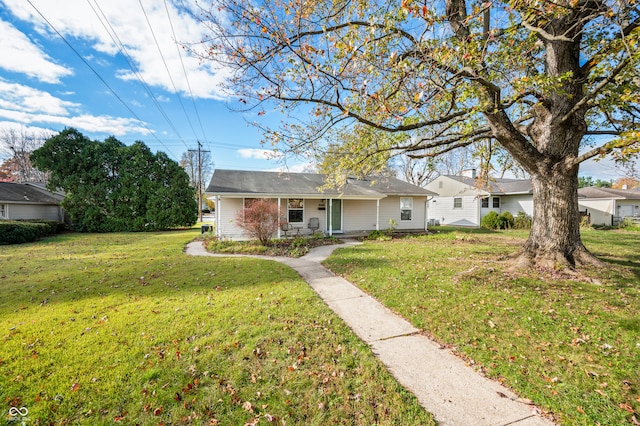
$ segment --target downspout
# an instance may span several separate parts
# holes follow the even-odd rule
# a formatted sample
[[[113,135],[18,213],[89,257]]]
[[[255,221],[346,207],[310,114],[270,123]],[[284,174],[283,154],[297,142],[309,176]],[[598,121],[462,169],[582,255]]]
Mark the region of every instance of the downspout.
[[[380,199],[377,199],[376,202],[376,228],[375,226],[376,231],[379,231],[379,219],[380,203]]]

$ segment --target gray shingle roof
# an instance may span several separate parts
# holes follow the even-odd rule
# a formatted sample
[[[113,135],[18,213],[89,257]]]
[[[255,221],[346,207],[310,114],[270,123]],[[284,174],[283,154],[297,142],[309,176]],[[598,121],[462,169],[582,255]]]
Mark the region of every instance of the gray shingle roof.
[[[214,194],[269,196],[285,196],[308,197],[331,196],[353,198],[383,198],[388,195],[423,196],[436,195],[432,192],[391,177],[377,177],[364,180],[349,178],[344,186],[339,190],[334,189],[318,190],[325,184],[325,175],[310,173],[297,173],[232,170],[216,169],[206,192]]]
[[[604,198],[609,199],[613,198],[617,199],[621,199],[640,200],[640,191],[634,190],[629,190],[606,188],[586,187],[578,189],[578,193],[581,198]]]
[[[11,203],[38,204],[47,204],[60,205],[61,197],[55,195],[43,189],[36,188],[34,185],[26,184],[7,182],[0,182],[0,202]]]
[[[532,185],[530,179],[515,179],[495,178],[491,178],[488,183],[488,186],[484,188],[479,188],[491,194],[499,195],[518,194],[533,194]],[[449,178],[463,183],[471,187],[477,187],[477,179],[464,176],[445,175]]]

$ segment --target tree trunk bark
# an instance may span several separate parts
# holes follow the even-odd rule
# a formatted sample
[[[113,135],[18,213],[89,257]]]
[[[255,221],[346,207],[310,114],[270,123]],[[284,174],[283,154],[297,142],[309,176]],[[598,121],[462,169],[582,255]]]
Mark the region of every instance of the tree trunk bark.
[[[603,263],[589,252],[583,244],[580,235],[580,219],[577,188],[578,184],[577,174],[579,170],[575,170],[540,174],[532,174],[534,212],[531,232],[522,252],[514,265],[515,269],[538,267],[545,269],[573,269],[577,266],[594,265],[603,265]]]

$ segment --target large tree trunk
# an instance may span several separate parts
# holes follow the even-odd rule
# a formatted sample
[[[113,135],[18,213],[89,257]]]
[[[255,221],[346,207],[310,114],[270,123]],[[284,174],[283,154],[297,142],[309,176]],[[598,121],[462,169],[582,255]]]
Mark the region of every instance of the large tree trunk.
[[[602,263],[586,249],[581,240],[580,233],[580,219],[577,188],[578,183],[577,174],[577,168],[572,171],[554,172],[532,175],[534,212],[531,232],[522,252],[514,266],[518,268],[528,268],[536,266],[546,269],[573,269],[577,266],[592,265],[601,265]]]

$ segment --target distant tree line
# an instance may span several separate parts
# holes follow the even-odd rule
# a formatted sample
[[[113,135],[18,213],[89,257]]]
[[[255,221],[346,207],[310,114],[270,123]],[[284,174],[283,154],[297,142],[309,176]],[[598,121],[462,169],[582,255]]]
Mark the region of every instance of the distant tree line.
[[[197,221],[197,204],[186,172],[163,152],[153,154],[143,142],[138,141],[128,146],[111,136],[103,142],[91,140],[73,128],[63,131],[47,140],[44,145],[33,152],[30,158],[36,168],[51,175],[47,184],[50,189],[62,189],[65,193],[63,207],[71,219],[75,230],[89,232],[147,231],[167,229],[182,226],[192,226]]]

